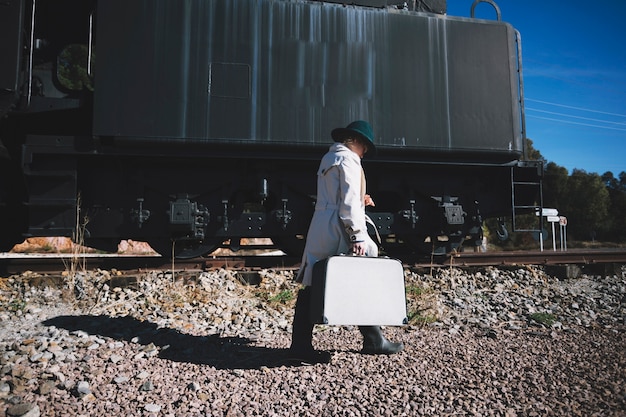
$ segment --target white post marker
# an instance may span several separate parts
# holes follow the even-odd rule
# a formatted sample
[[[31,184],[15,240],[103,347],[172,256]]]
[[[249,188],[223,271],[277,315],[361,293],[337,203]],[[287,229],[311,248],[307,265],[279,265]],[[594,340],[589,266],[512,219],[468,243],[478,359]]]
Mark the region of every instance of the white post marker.
[[[567,250],[567,230],[566,232],[567,224],[567,218],[564,216],[559,216],[560,220],[559,222],[560,226],[561,246],[561,250]]]
[[[552,230],[553,250],[554,251],[556,251],[556,247],[555,230],[555,223],[561,222],[560,221],[560,217],[558,216],[547,216],[547,221],[551,223]]]
[[[556,251],[555,228],[554,222],[555,223],[560,221],[560,218],[558,216],[558,210],[554,208],[542,208],[541,216],[546,217],[548,222],[552,223],[552,230],[553,250]],[[543,250],[543,231],[539,231],[540,246],[542,252]],[[537,210],[535,215],[539,216],[539,211]]]

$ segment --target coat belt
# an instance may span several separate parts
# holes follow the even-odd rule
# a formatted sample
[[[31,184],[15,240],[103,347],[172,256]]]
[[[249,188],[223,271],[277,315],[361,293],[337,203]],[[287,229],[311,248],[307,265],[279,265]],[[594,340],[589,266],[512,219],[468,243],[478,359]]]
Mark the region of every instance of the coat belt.
[[[319,203],[315,205],[315,210],[336,210],[340,207],[336,204],[329,204],[331,203],[321,204]]]

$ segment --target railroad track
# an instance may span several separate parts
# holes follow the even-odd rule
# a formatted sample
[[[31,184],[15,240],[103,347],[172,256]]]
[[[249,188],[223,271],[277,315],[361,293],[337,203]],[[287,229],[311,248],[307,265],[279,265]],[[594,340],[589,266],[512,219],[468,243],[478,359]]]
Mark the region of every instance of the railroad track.
[[[0,254],[0,276],[20,274],[26,271],[53,274],[59,274],[68,269],[72,264],[88,270],[99,269],[139,273],[150,270],[198,271],[224,268],[243,271],[253,271],[265,268],[272,269],[294,270],[299,267],[300,259],[284,255],[269,255],[217,256],[171,261],[159,256],[143,256],[84,254],[77,256],[66,254],[32,254],[28,255],[12,254]],[[566,251],[522,251],[500,252],[462,252],[439,258],[414,260],[405,262],[406,267],[417,268],[465,267],[492,266],[540,265],[555,266],[575,265],[581,267],[626,264],[626,249],[596,249],[590,250],[574,249]]]
[[[47,254],[45,255],[29,255],[0,258],[0,276],[18,274],[28,271],[53,274],[60,273],[69,269],[72,263],[79,269],[94,270],[92,269],[113,270],[138,273],[151,270],[201,271],[206,270],[213,270],[222,268],[239,270],[268,268],[279,269],[298,269],[300,260],[286,256],[260,256],[256,255],[236,256],[221,256],[172,261],[159,256],[138,256],[126,255],[122,256],[110,255],[84,255],[76,257],[59,254]]]
[[[577,278],[583,273],[594,275],[608,275],[621,274],[621,265],[626,264],[626,248],[617,249],[576,249],[565,251],[526,251],[492,252],[473,253],[465,252],[454,254],[438,265],[440,266],[447,265],[461,268],[466,267],[494,266],[501,267],[508,267],[526,265],[540,265],[545,267],[549,274],[563,278]]]
[[[621,248],[617,249],[575,249],[564,251],[521,251],[499,252],[463,252],[453,255],[444,263],[456,266],[513,265],[555,265],[574,264],[581,265],[615,263],[626,263],[626,248]]]

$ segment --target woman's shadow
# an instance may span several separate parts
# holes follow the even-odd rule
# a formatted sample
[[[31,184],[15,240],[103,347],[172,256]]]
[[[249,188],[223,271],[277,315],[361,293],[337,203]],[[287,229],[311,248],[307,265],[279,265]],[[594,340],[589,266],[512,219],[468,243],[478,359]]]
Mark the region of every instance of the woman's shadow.
[[[221,369],[258,369],[262,367],[275,367],[293,364],[288,357],[289,349],[271,348],[252,346],[253,341],[247,338],[237,337],[221,337],[216,335],[200,336],[189,335],[170,328],[160,328],[155,324],[148,321],[141,321],[132,317],[111,317],[104,315],[95,316],[87,315],[59,316],[43,321],[44,325],[65,329],[71,332],[76,331],[83,331],[91,335],[97,335],[118,340],[133,341],[145,347],[151,344],[158,348],[158,357],[174,361],[208,365]]]

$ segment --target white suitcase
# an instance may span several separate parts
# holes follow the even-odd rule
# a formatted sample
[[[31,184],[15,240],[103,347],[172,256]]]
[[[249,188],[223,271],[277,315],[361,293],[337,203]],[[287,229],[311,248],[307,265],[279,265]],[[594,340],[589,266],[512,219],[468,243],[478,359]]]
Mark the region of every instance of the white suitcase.
[[[319,261],[314,265],[312,286],[311,317],[313,323],[336,325],[407,325],[406,298],[403,266],[397,259],[350,256],[332,256],[324,260]]]

